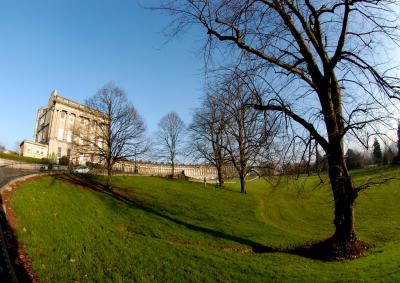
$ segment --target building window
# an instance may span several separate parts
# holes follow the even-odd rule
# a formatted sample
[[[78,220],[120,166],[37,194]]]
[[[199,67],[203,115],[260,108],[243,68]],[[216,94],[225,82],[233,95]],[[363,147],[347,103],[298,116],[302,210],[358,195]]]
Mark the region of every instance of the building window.
[[[85,118],[83,117],[81,117],[80,124],[83,125],[85,124]]]
[[[67,156],[70,157],[71,155],[71,149],[67,149]]]
[[[68,142],[70,142],[68,143],[72,142],[72,130],[68,130],[67,135],[67,139],[66,137],[67,141]]]
[[[57,139],[61,141],[63,140],[63,131],[64,129],[63,128],[59,128],[58,131]]]
[[[61,117],[61,119],[64,119],[66,115],[66,111],[61,111],[61,115],[60,113]]]
[[[96,126],[96,122],[97,121],[93,120],[91,122],[91,127],[93,130]]]
[[[61,157],[62,149],[63,148],[59,147],[58,148],[57,156],[60,157]]]
[[[69,117],[69,123],[72,124],[74,123],[75,119],[75,114],[71,114]]]

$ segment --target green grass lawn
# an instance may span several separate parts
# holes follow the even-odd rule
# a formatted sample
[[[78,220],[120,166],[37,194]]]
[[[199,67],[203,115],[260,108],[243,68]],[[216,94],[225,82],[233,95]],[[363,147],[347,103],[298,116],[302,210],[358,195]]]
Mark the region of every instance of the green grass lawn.
[[[282,181],[277,187],[263,180],[248,182],[248,195],[239,194],[239,184],[231,184],[225,189],[216,189],[211,186],[204,188],[203,184],[149,177],[114,177],[114,183],[119,197],[108,196],[67,182],[61,177],[44,177],[24,184],[11,201],[18,218],[18,238],[23,243],[36,271],[43,282],[132,282],[136,281],[155,282],[217,282],[288,281],[292,282],[373,281],[400,281],[400,181],[394,181],[361,193],[356,207],[356,227],[359,238],[367,243],[369,247],[365,257],[353,261],[327,262],[307,258],[287,252],[275,252],[276,249],[289,249],[306,243],[325,239],[333,233],[332,216],[332,196],[328,186],[316,186],[318,179],[313,177]],[[374,172],[357,172],[357,180],[374,177]],[[266,252],[254,253],[253,248],[262,246]],[[390,174],[399,175],[399,170],[390,170]]]

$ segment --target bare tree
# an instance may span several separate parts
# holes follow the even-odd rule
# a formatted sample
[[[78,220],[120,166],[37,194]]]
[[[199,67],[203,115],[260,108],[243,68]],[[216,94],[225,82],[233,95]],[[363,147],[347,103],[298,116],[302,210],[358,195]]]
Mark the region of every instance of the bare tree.
[[[357,239],[354,227],[354,204],[359,192],[369,186],[354,186],[346,165],[344,154],[344,136],[351,137],[367,146],[363,133],[377,133],[384,135],[383,129],[390,125],[387,115],[397,109],[390,99],[399,99],[399,81],[391,68],[392,57],[384,57],[383,47],[398,40],[398,20],[394,11],[395,0],[339,0],[335,1],[287,0],[268,0],[264,1],[246,0],[202,0],[196,1],[182,0],[180,1],[163,1],[160,8],[166,10],[175,17],[172,33],[177,35],[186,27],[195,23],[203,27],[207,37],[206,53],[213,51],[218,41],[220,49],[231,50],[229,56],[237,58],[251,69],[259,71],[260,79],[268,83],[271,89],[265,94],[258,94],[258,101],[254,107],[259,110],[277,111],[289,118],[304,129],[326,154],[329,167],[328,171],[334,200],[334,216],[335,234],[326,242],[335,257],[353,258],[360,255],[362,248]]]
[[[193,119],[192,123],[189,127],[190,137],[189,141],[190,147],[198,153],[197,157],[205,160],[211,164],[216,168],[218,177],[218,183],[221,188],[224,184],[223,168],[228,163],[228,153],[226,149],[227,144],[226,143],[226,119],[224,113],[218,105],[218,97],[212,95],[212,88],[209,88],[210,92],[206,94],[200,108],[196,109],[193,115]]]
[[[77,127],[74,131],[74,137],[75,151],[88,155],[95,155],[99,161],[104,161],[107,171],[107,188],[112,189],[112,178],[113,166],[116,162],[127,161],[132,159],[145,152],[148,148],[144,135],[146,127],[142,118],[128,99],[124,91],[112,83],[109,83],[102,88],[93,96],[86,101],[90,115],[98,120],[93,119],[90,123],[82,118],[82,123],[76,123]]]
[[[224,133],[226,141],[226,145],[222,144],[223,148],[228,152],[229,160],[233,165],[238,173],[241,187],[241,193],[247,193],[246,182],[246,175],[265,162],[268,158],[269,149],[273,139],[272,139],[276,132],[275,123],[278,119],[266,115],[270,112],[260,112],[251,107],[257,100],[252,92],[254,90],[249,86],[253,85],[247,74],[244,78],[241,74],[236,71],[224,77],[219,84],[217,92],[218,100],[218,105],[226,120]]]
[[[171,163],[171,174],[174,178],[175,170],[175,166],[179,152],[183,146],[183,142],[185,126],[184,123],[178,115],[178,114],[174,112],[170,112],[162,118],[158,124],[157,140],[159,145],[158,150],[160,157],[164,158]]]

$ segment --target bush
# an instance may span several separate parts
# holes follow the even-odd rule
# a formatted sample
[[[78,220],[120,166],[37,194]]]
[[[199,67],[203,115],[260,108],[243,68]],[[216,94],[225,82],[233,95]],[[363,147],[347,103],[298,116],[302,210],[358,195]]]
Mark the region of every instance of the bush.
[[[58,160],[59,165],[65,165],[65,166],[69,165],[69,157],[65,156],[62,156],[59,160],[59,162]]]
[[[87,161],[86,164],[87,167],[91,169],[101,169],[102,167],[102,165],[98,163],[95,163]]]
[[[47,158],[41,158],[39,163],[42,164],[47,164],[45,165],[49,164],[49,159]]]

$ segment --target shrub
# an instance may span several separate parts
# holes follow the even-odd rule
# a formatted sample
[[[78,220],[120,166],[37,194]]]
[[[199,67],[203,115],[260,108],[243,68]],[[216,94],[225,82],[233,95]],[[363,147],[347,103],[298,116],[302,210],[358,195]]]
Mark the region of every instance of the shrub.
[[[63,156],[59,159],[58,164],[61,165],[65,165],[65,166],[69,165],[69,157],[65,156]]]

